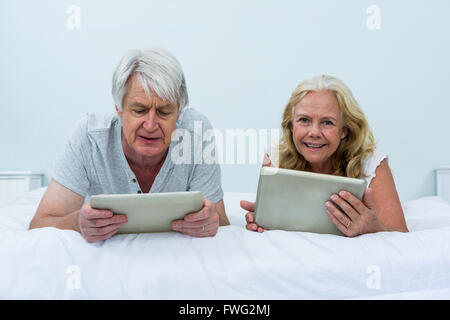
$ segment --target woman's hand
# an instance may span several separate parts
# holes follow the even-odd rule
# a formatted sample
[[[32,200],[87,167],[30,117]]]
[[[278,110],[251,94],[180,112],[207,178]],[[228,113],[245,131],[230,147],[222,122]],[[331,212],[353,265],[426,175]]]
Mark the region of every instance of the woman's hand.
[[[254,202],[250,202],[243,199],[240,203],[241,208],[242,208],[247,211],[248,211],[245,216],[246,220],[246,229],[252,231],[256,231],[260,233],[261,233],[269,229],[266,229],[257,225],[254,218],[255,204]]]
[[[349,237],[353,237],[359,235],[367,233],[373,233],[383,231],[388,231],[379,221],[371,196],[372,188],[367,188],[364,194],[363,201],[361,201],[349,192],[347,191],[342,191],[331,196],[331,201],[326,201],[327,212],[330,219],[342,233]],[[340,210],[335,205],[339,206]]]
[[[252,231],[256,231],[261,233],[269,229],[264,229],[264,228],[257,225],[255,221],[254,215],[255,207],[255,203],[244,200],[243,199],[240,203],[241,208],[242,208],[247,211],[248,211],[245,216],[246,220],[246,229]],[[263,163],[262,167],[266,166],[271,167],[272,165],[271,159],[267,153],[265,153],[264,156]]]

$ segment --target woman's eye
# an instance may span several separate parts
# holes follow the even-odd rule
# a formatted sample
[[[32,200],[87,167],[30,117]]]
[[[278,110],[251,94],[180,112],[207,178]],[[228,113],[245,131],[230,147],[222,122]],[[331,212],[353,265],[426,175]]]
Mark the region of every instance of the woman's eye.
[[[302,123],[306,123],[310,120],[309,119],[302,117],[303,118],[299,118],[297,121],[297,122]]]
[[[325,123],[324,124],[328,126],[331,126],[335,124],[331,121],[327,120],[323,122]]]

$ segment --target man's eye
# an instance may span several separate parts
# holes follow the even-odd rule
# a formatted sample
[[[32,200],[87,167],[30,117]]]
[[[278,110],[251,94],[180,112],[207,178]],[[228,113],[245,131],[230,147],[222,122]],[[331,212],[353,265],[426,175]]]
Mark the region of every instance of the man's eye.
[[[170,112],[162,111],[163,110],[158,110],[158,114],[162,116],[167,116],[171,113]]]

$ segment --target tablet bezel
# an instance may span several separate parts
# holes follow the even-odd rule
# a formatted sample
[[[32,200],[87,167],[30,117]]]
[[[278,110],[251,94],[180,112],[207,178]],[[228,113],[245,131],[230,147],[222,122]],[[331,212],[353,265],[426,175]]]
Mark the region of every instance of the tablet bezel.
[[[141,233],[172,232],[171,224],[173,220],[183,219],[186,214],[192,213],[201,210],[203,201],[203,196],[201,191],[186,191],[184,192],[172,192],[158,193],[136,194],[121,194],[95,195],[91,197],[89,201],[92,208],[97,209],[107,209],[113,211],[114,214],[125,214],[128,220],[126,224],[119,228],[118,234],[127,233]],[[162,212],[159,214],[151,214],[154,212]]]
[[[327,215],[325,203],[329,200],[332,194],[346,189],[361,200],[367,185],[367,180],[345,177],[272,167],[261,167],[255,206],[255,222],[260,226],[271,230],[276,229],[280,230],[310,232],[324,234],[344,235],[341,231],[334,225]]]

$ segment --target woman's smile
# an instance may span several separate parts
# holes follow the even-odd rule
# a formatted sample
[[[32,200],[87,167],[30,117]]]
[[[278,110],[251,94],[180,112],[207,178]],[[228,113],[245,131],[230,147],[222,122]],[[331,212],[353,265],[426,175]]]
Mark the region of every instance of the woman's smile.
[[[311,143],[304,142],[303,145],[310,151],[314,152],[318,151],[323,150],[326,145],[327,147],[327,144],[323,144]]]

